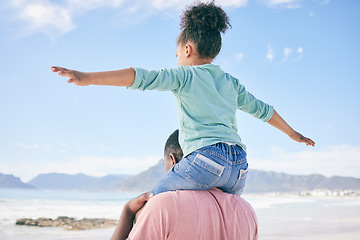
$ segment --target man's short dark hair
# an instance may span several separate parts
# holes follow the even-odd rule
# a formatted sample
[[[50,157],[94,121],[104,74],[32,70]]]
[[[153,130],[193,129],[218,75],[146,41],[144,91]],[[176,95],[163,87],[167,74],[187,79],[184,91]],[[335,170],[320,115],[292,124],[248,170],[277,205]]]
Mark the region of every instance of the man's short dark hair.
[[[183,156],[183,152],[180,146],[178,138],[179,138],[179,130],[177,129],[170,135],[166,142],[164,150],[164,153],[167,155],[172,154],[170,153],[174,154],[176,163],[180,161],[181,160]]]

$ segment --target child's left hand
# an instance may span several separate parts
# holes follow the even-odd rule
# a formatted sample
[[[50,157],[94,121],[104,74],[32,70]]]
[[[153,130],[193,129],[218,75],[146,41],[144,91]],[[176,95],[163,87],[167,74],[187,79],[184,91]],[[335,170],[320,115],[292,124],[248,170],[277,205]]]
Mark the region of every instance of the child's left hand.
[[[125,207],[129,210],[135,215],[144,205],[148,200],[154,196],[154,194],[147,192],[146,192],[132,199],[126,203]]]
[[[288,136],[295,141],[302,143],[304,143],[308,146],[315,146],[315,142],[309,138],[305,137],[301,134],[295,131],[293,131],[293,133]]]

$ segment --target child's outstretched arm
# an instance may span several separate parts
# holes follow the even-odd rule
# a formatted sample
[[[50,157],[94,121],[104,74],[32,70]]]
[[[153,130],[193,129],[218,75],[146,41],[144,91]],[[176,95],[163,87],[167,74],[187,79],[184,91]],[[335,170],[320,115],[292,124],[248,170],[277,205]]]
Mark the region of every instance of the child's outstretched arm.
[[[79,86],[98,85],[121,86],[125,86],[127,87],[132,85],[134,81],[135,77],[135,71],[133,68],[129,68],[120,70],[103,72],[81,72],[60,67],[56,67],[52,66],[51,69],[53,72],[57,72],[61,76],[68,78],[68,83],[73,83]]]
[[[304,143],[309,146],[315,146],[315,142],[309,138],[305,137],[301,134],[292,129],[280,115],[274,110],[274,112],[272,118],[267,122],[271,125],[277,128],[286,134],[291,138],[296,141],[302,143]]]

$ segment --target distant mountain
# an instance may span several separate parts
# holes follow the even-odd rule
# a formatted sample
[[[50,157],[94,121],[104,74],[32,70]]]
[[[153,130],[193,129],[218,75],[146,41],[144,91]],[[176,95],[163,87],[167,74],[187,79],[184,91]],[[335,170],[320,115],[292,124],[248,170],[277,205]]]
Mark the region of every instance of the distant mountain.
[[[143,192],[151,190],[165,174],[165,173],[162,159],[156,165],[151,167],[147,170],[135,175],[110,175],[103,177],[95,177],[82,174],[73,175],[57,173],[41,174],[30,181],[26,184],[20,181],[20,179],[13,176],[0,174],[0,188],[8,187],[25,188],[30,188],[33,186],[40,189],[44,189],[100,191],[120,191]],[[340,190],[350,189],[355,190],[360,190],[360,178],[334,176],[332,177],[326,177],[318,174],[306,175],[291,175],[283,173],[250,169],[248,173],[247,182],[243,193],[279,192],[299,192],[317,189]]]
[[[279,173],[270,171],[265,171],[250,169],[248,174],[247,181],[244,192],[297,192],[309,190],[320,189],[336,190],[351,189],[360,189],[360,178],[344,177],[336,176],[330,177],[326,177],[318,174],[304,175],[291,175],[283,173]]]
[[[43,189],[47,189],[76,190],[84,188],[94,183],[100,179],[97,177],[89,176],[81,173],[74,175],[65,174],[59,173],[50,173],[48,174],[41,174],[36,177],[27,183],[29,184],[36,187],[36,188]]]
[[[21,181],[20,178],[16,177],[12,175],[1,174],[0,172],[0,188],[14,188],[29,189],[34,188],[34,187]]]
[[[270,192],[296,192],[308,190],[321,189],[337,190],[348,189],[360,189],[360,179],[358,178],[333,176],[329,178],[318,174],[306,175],[291,175],[283,173],[250,169],[248,173],[247,182],[243,193]],[[139,192],[151,190],[164,175],[165,174],[162,160],[158,164],[141,173],[130,178],[122,183],[120,187],[115,190],[120,191],[135,191]]]
[[[147,191],[151,190],[152,186],[153,188],[165,174],[165,169],[163,164],[163,160],[161,160],[154,166],[149,168],[149,169],[129,178],[125,181],[115,190],[120,191],[134,191],[138,192]]]
[[[117,188],[121,183],[133,175],[110,175],[103,177],[95,177],[87,175],[80,173],[75,175],[59,173],[50,173],[48,174],[41,174],[36,177],[27,183],[37,188],[42,189],[65,190],[74,190],[97,191],[111,191]]]

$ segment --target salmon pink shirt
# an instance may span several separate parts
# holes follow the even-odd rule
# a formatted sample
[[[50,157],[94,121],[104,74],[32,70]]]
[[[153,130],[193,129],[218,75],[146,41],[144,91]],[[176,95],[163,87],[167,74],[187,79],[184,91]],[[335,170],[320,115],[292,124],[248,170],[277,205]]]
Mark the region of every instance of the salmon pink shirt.
[[[165,239],[174,240],[256,240],[258,237],[257,225],[258,226],[256,215],[251,205],[239,196],[231,194],[225,193],[217,189],[212,189],[208,190],[198,191],[193,190],[165,192],[157,195],[151,198],[140,215],[129,236],[130,240],[161,240]]]

